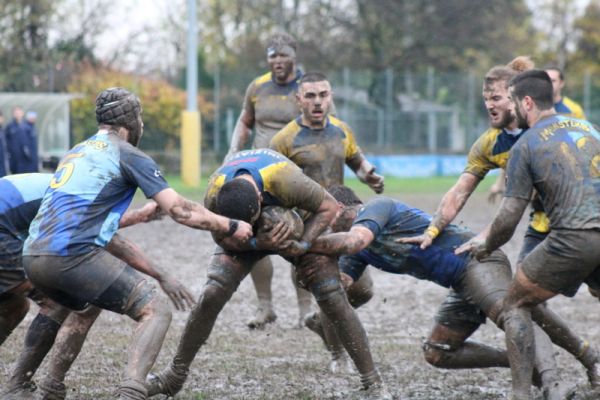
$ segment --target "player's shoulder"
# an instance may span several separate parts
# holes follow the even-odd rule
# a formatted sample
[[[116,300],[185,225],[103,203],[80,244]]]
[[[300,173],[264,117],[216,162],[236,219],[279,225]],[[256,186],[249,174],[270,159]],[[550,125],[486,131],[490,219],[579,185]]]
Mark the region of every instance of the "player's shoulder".
[[[272,73],[270,72],[264,73],[266,74],[261,75],[254,79],[253,83],[256,88],[260,87],[272,81]]]

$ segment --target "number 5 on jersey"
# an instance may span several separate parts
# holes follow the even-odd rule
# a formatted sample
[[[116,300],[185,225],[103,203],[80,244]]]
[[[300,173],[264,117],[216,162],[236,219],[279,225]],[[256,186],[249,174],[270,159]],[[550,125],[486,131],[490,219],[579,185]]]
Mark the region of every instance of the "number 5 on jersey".
[[[50,182],[50,186],[52,189],[56,189],[64,185],[69,180],[73,173],[75,166],[73,162],[73,158],[79,158],[84,156],[84,153],[73,153],[65,156],[64,158],[58,166],[54,176]]]

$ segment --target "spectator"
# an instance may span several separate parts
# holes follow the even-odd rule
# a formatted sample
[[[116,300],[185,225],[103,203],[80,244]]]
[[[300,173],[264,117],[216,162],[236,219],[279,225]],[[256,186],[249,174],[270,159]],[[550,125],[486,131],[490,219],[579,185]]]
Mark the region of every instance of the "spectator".
[[[4,122],[4,116],[1,110],[0,112],[0,177],[4,176],[9,174],[8,160],[8,156],[5,137]]]
[[[19,173],[35,172],[38,170],[37,163],[37,135],[30,125],[24,121],[24,111],[20,106],[16,106],[13,110],[13,119],[6,129],[6,140],[9,157],[10,172],[14,174]]]

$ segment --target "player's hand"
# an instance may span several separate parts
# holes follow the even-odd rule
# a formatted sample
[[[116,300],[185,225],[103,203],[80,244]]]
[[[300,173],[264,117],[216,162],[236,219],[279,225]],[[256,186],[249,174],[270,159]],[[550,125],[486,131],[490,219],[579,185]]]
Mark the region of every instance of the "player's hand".
[[[375,166],[365,175],[364,179],[365,183],[377,194],[383,193],[384,189],[384,176],[375,173]]]
[[[278,221],[275,225],[271,227],[267,227],[263,226],[263,229],[260,229],[256,236],[257,246],[258,249],[265,250],[278,251],[292,232],[290,226],[282,221]]]
[[[239,220],[238,222],[238,226],[232,237],[233,238],[240,241],[245,242],[253,236],[253,231],[252,226],[248,223],[244,221]]]
[[[308,251],[309,247],[309,243],[302,241],[290,240],[286,240],[282,245],[279,250],[279,254],[284,257],[292,258],[300,256],[304,254]]]
[[[423,250],[427,248],[433,243],[434,237],[427,232],[426,232],[418,236],[401,238],[395,240],[397,243],[412,244],[418,245]]]
[[[165,294],[167,295],[175,307],[179,311],[184,311],[188,308],[192,308],[195,304],[195,299],[191,292],[176,279],[170,276],[169,276],[159,282],[160,285]]]
[[[487,199],[489,203],[494,204],[498,198],[501,198],[504,192],[502,188],[494,184],[490,189]]]

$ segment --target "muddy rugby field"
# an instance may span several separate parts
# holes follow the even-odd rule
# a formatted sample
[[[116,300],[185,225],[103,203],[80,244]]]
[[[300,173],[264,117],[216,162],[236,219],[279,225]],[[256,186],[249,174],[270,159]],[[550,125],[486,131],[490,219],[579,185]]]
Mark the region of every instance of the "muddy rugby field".
[[[278,320],[261,331],[250,331],[244,323],[253,315],[256,299],[250,279],[246,279],[223,310],[207,343],[196,357],[188,381],[176,399],[339,399],[354,398],[359,387],[359,379],[356,373],[331,374],[327,370],[328,356],[319,338],[309,330],[296,328],[298,316],[295,295],[290,278],[290,266],[278,257],[275,264],[274,295]],[[418,281],[410,277],[387,274],[371,269],[376,291],[373,300],[358,311],[369,337],[375,361],[395,398],[421,400],[505,399],[510,392],[510,372],[506,369],[466,370],[438,370],[426,364],[421,352],[421,343],[428,334],[435,311],[445,296],[446,290],[431,283]],[[81,354],[67,377],[68,399],[111,399],[126,361],[126,349],[131,337],[133,323],[126,317],[104,312],[93,327]],[[153,260],[169,268],[198,296],[201,292],[206,276],[206,268],[213,246],[209,233],[188,229],[167,219],[149,224],[128,228],[122,232],[142,247]],[[584,286],[573,299],[557,298],[550,302],[551,307],[570,322],[575,330],[600,347],[600,304],[588,294]],[[37,310],[33,306],[30,314],[0,349],[0,385],[4,385],[22,344],[25,330]],[[492,218],[494,211],[487,203],[484,193],[475,193],[456,221],[478,231]],[[186,312],[174,312],[174,318],[155,368],[159,370],[167,363],[173,354],[187,317]],[[563,378],[579,385],[586,399],[587,382],[583,368],[561,349],[556,349]],[[503,347],[503,334],[489,322],[472,336],[476,340]],[[403,201],[432,212],[441,198],[438,194],[403,196]],[[523,221],[512,241],[504,247],[514,264],[525,227]],[[538,391],[535,400],[543,398]],[[43,364],[38,376],[45,371]]]

